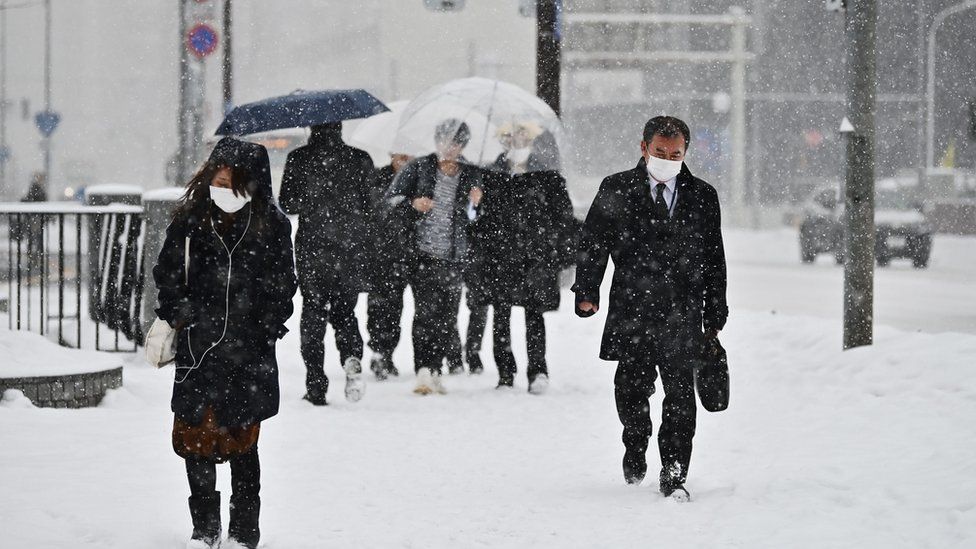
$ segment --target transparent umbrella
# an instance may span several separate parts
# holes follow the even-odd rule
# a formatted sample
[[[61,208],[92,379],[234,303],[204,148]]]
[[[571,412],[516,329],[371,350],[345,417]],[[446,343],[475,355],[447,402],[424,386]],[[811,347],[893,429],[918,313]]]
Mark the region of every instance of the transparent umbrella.
[[[403,113],[410,100],[401,100],[387,103],[388,111],[362,120],[351,134],[349,138],[349,143],[355,146],[372,151],[376,151],[385,155],[399,153],[394,147],[394,140]]]
[[[465,161],[493,170],[518,172],[559,169],[560,146],[562,142],[562,126],[557,116],[544,101],[514,84],[477,77],[450,81],[426,90],[404,108],[393,144],[393,149],[416,156],[437,152],[435,130],[446,122],[453,125],[459,133],[471,133],[462,152]],[[461,130],[462,122],[469,132]]]

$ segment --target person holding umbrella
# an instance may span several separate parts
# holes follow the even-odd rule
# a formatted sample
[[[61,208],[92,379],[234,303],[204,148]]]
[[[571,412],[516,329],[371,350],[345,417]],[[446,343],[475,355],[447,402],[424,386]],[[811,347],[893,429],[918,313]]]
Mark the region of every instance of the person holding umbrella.
[[[367,276],[370,244],[370,190],[373,186],[374,167],[368,153],[343,143],[341,121],[312,126],[308,144],[291,152],[286,160],[279,200],[284,212],[300,216],[296,242],[296,259],[303,302],[300,326],[302,356],[306,366],[306,400],[317,406],[325,405],[329,381],[324,371],[324,339],[328,322],[333,325],[341,364],[346,376],[345,397],[350,402],[360,401],[366,387],[361,372],[363,342],[354,308]]]
[[[289,221],[273,201],[268,153],[263,146],[223,137],[197,174],[191,179],[175,211],[152,274],[158,290],[157,316],[176,330],[176,367],[171,404],[173,414],[172,447],[184,460],[190,488],[189,508],[194,530],[188,547],[219,547],[221,532],[220,494],[216,489],[216,464],[230,462],[231,484],[229,538],[245,548],[256,548],[259,542],[260,472],[258,445],[261,422],[277,414],[279,407],[279,388],[275,344],[287,331],[283,323],[292,315],[296,283]]]
[[[549,382],[546,354],[546,331],[543,313],[558,309],[560,299],[558,273],[573,263],[576,222],[564,179],[559,172],[559,156],[554,135],[529,122],[517,121],[500,126],[498,136],[505,150],[485,171],[485,196],[479,217],[472,227],[473,254],[477,259],[478,272],[470,276],[480,288],[473,292],[472,314],[479,307],[493,306],[493,342],[494,356],[499,375],[498,388],[512,388],[517,367],[511,345],[511,310],[513,306],[524,306],[529,363],[527,370],[529,392],[537,395],[545,392]]]
[[[385,203],[392,209],[387,215],[400,220],[405,230],[410,283],[415,297],[415,314],[413,322],[414,365],[417,376],[417,382],[414,392],[423,395],[447,392],[441,381],[442,362],[451,352],[461,294],[463,263],[467,256],[467,227],[476,215],[481,196],[481,169],[463,162],[461,154],[472,135],[467,124],[459,119],[446,119],[437,124],[434,134],[435,153],[417,158],[405,166],[386,194]]]
[[[346,374],[345,397],[350,401],[359,401],[365,389],[361,374],[362,342],[354,309],[365,276],[368,235],[369,190],[374,168],[367,153],[344,144],[341,135],[341,121],[375,116],[389,111],[388,107],[367,91],[360,89],[297,91],[238,106],[228,113],[217,130],[217,135],[243,135],[285,128],[312,127],[309,144],[290,153],[286,163],[279,200],[286,213],[299,215],[296,256],[303,301],[301,324],[301,348],[307,371],[305,399],[316,405],[325,405],[328,379],[324,372],[324,340],[327,323],[331,321],[335,328],[341,363]]]

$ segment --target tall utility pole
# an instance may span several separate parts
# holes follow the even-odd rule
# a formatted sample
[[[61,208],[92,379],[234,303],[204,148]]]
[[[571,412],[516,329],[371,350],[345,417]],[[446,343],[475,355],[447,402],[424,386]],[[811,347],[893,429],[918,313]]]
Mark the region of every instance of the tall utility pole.
[[[846,254],[844,278],[844,321],[843,348],[848,349],[873,343],[873,287],[875,234],[874,217],[874,150],[876,83],[876,27],[877,15],[876,0],[847,0],[846,33],[848,48],[848,118],[854,129],[848,132],[845,196]]]
[[[44,109],[45,113],[52,113],[51,104],[51,0],[45,0],[45,38],[44,61],[45,66],[44,73]],[[52,177],[51,172],[51,136],[48,135],[43,138],[44,154],[44,172],[47,189],[51,188]]]
[[[5,199],[7,191],[6,165],[9,160],[9,152],[7,148],[6,120],[7,110],[7,95],[6,91],[7,65],[7,24],[6,20],[7,4],[6,0],[0,0],[0,200]]]
[[[223,111],[226,115],[233,107],[233,72],[232,49],[232,0],[224,0],[222,21],[223,25],[223,58],[222,62],[223,74]]]
[[[561,73],[561,33],[560,24],[561,0],[537,0],[536,6],[537,22],[537,56],[536,79],[537,95],[551,107],[557,116],[561,115],[560,81]]]
[[[745,173],[747,136],[746,127],[746,63],[748,59],[746,48],[746,33],[751,20],[740,6],[734,6],[728,11],[735,21],[731,26],[731,52],[732,56],[731,73],[731,95],[732,103],[730,112],[732,185],[731,194],[731,209],[735,223],[741,226],[746,226],[746,180]],[[758,216],[758,200],[753,206],[754,210],[753,215]],[[753,228],[758,228],[758,218],[753,216]]]
[[[185,185],[189,178],[189,168],[187,159],[188,153],[188,145],[187,140],[189,103],[187,94],[189,75],[189,55],[185,43],[188,30],[187,25],[187,12],[185,0],[179,0],[179,8],[178,12],[179,22],[179,33],[178,50],[180,54],[179,67],[179,95],[177,119],[178,123],[178,147],[176,159],[175,185],[180,186]]]

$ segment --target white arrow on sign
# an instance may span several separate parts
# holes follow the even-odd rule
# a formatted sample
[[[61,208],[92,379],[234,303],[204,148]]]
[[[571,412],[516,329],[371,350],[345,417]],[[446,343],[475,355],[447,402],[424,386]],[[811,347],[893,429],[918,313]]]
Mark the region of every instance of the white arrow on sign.
[[[839,130],[840,133],[852,133],[856,130],[849,119],[845,116],[842,121]]]

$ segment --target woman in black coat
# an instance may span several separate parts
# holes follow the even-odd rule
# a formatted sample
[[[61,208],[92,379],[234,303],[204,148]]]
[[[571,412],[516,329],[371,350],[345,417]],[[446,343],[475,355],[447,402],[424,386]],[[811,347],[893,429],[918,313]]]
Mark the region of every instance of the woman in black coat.
[[[229,537],[246,548],[256,547],[259,539],[260,473],[257,445],[260,422],[277,414],[279,403],[278,371],[274,343],[288,331],[283,325],[293,312],[292,299],[296,290],[290,223],[273,201],[267,150],[262,146],[224,137],[191,181],[173,216],[153,275],[159,292],[158,316],[178,330],[175,376],[171,407],[175,415],[172,437],[175,452],[185,459],[191,493],[189,504],[194,529],[189,547],[216,547],[220,541],[220,496],[216,489],[216,464],[227,461],[231,464],[233,493],[230,503]]]
[[[479,217],[471,230],[474,243],[469,280],[477,288],[470,293],[484,305],[493,306],[493,339],[494,357],[499,373],[499,388],[513,386],[516,369],[515,359],[511,348],[510,325],[511,308],[518,305],[525,308],[527,342],[529,363],[527,370],[530,392],[537,394],[544,392],[548,385],[548,370],[546,360],[546,334],[543,312],[558,310],[560,298],[558,279],[560,271],[573,263],[577,226],[564,178],[559,173],[554,141],[549,133],[544,133],[533,141],[533,151],[525,163],[525,173],[511,174],[508,157],[503,153],[485,173],[485,195]]]

